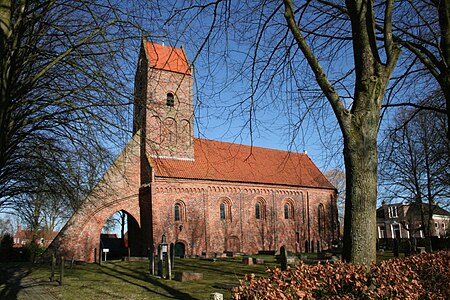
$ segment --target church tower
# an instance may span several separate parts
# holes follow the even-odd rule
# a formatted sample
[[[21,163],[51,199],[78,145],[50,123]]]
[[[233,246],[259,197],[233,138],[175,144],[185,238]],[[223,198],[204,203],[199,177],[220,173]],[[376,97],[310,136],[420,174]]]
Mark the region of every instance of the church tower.
[[[177,48],[145,41],[142,43],[135,80],[135,99],[133,132],[141,131],[144,145],[147,154],[151,157],[169,158],[185,160],[194,160],[193,131],[193,85],[192,72],[183,47]]]

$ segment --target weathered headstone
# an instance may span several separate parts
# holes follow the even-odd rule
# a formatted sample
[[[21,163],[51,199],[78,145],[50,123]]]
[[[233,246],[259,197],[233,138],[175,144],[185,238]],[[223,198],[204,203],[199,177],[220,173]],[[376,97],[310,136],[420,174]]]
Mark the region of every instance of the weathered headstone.
[[[280,249],[280,256],[281,270],[283,271],[287,270],[288,264],[288,256],[286,247],[283,244]]]
[[[215,292],[216,293],[211,293],[210,296],[210,300],[223,300],[223,294]]]
[[[253,263],[253,258],[249,257],[244,257],[242,261],[242,263],[248,265],[252,265]]]
[[[175,272],[174,277],[175,280],[183,282],[187,281],[191,281],[202,280],[203,278],[203,273],[187,272]]]

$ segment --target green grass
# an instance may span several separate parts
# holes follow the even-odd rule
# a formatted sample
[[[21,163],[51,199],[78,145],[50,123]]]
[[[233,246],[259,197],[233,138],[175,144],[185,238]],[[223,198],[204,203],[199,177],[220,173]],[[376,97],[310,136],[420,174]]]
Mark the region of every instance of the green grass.
[[[266,268],[280,266],[276,262],[274,256],[264,255],[254,256],[265,260],[265,265],[243,265],[242,257],[219,259],[215,262],[206,260],[194,259],[176,259],[173,272],[182,271],[203,273],[204,279],[199,281],[181,282],[173,280],[169,281],[148,276],[148,262],[134,262],[108,261],[100,266],[96,264],[81,264],[65,269],[64,285],[60,286],[55,282],[49,283],[50,265],[33,265],[31,276],[48,291],[61,299],[80,299],[84,300],[99,299],[209,299],[209,293],[218,292],[223,294],[225,299],[231,299],[231,291],[220,288],[220,285],[232,283],[236,284],[247,274],[253,273],[258,276],[265,275]],[[28,264],[10,263],[0,264],[0,270],[22,269],[27,270]],[[0,275],[0,295],[6,287],[6,281],[9,273],[2,271]],[[392,252],[386,252],[379,256],[380,260],[392,258]],[[313,259],[316,254],[308,254],[308,258]],[[55,279],[59,278],[58,271]]]
[[[203,280],[197,281],[181,282],[173,280],[169,281],[148,276],[148,262],[133,262],[109,261],[100,265],[92,264],[74,265],[72,269],[66,267],[63,287],[56,284],[46,285],[46,289],[59,298],[64,299],[139,299],[209,299],[209,293],[218,292],[224,294],[224,299],[231,299],[231,292],[216,286],[226,283],[238,283],[248,272],[263,276],[267,267],[273,267],[277,265],[273,256],[257,256],[266,260],[266,265],[242,265],[242,257],[221,259],[214,262],[200,259],[176,259],[173,272],[182,271],[203,273]],[[32,276],[38,282],[48,282],[50,275],[50,267],[46,265],[37,265],[33,267]],[[16,264],[15,267],[26,267],[25,263],[21,265]],[[58,280],[59,272],[56,277]]]

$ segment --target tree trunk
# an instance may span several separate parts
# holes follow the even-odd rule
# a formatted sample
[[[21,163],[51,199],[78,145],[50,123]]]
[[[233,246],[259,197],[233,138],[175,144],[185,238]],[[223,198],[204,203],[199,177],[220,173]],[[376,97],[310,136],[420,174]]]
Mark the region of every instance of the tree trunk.
[[[377,190],[377,171],[378,159],[376,141],[377,132],[376,127],[369,128],[367,124],[372,122],[365,120],[364,124],[354,125],[350,136],[344,139],[344,157],[346,169],[346,200],[344,226],[344,237],[343,260],[348,261],[369,265],[376,260],[376,212]]]

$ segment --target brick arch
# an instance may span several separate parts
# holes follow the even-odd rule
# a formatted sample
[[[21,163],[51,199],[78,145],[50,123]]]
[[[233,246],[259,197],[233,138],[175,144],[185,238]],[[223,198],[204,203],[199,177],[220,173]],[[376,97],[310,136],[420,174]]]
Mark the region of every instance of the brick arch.
[[[128,197],[112,202],[104,202],[103,205],[94,209],[82,208],[73,216],[63,230],[63,234],[57,237],[61,243],[57,253],[76,260],[91,262],[95,262],[95,248],[98,255],[99,248],[100,234],[107,219],[116,212],[123,210],[134,219],[140,230],[140,209],[137,194],[133,197]],[[137,249],[139,246],[133,246]]]
[[[140,234],[141,222],[141,207],[139,191],[140,181],[140,162],[139,155],[140,153],[139,134],[137,133],[103,176],[97,185],[66,224],[49,247],[45,254],[47,257],[52,253],[80,261],[95,262],[95,248],[98,254],[100,242],[100,234],[103,226],[107,219],[114,213],[121,210],[125,211],[135,219],[137,235],[136,239],[140,244],[142,239]],[[135,247],[143,248],[139,243]]]

